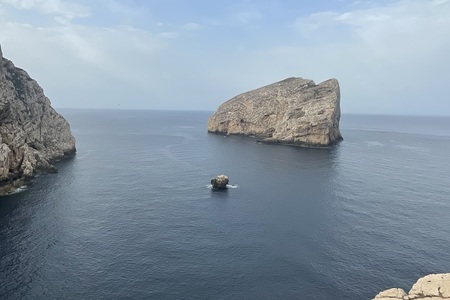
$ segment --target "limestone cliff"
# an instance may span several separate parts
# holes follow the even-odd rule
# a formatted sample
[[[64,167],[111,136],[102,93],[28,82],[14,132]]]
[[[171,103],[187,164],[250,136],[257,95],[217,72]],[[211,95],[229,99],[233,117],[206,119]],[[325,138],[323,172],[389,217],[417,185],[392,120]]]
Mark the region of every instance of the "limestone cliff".
[[[55,171],[52,162],[75,153],[75,140],[71,133],[70,127],[67,121],[52,108],[49,99],[44,95],[43,90],[25,71],[14,66],[12,62],[4,58],[0,47],[0,195],[9,191],[19,181],[31,177],[40,171]]]
[[[288,144],[302,146],[315,146],[322,147],[331,145],[343,139],[339,130],[340,112],[340,90],[338,80],[330,79],[317,85],[311,80],[300,78],[289,78],[282,81],[265,86],[239,95],[220,105],[218,109],[208,120],[208,132],[225,134],[229,135],[234,134],[257,136],[264,142]]]
[[[441,300],[445,299],[450,300],[450,273],[446,273],[444,274],[431,274],[419,279],[412,287],[408,294],[404,290],[397,288],[393,288],[380,292],[373,300],[423,300],[427,299],[430,300]]]

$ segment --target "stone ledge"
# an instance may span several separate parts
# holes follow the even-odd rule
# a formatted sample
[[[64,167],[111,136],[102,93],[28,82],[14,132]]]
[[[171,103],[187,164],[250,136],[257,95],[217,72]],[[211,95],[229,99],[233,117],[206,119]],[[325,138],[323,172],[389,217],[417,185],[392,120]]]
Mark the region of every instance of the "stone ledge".
[[[439,300],[446,299],[450,300],[450,273],[444,273],[440,274],[431,274],[421,278],[415,283],[411,289],[408,294],[403,290],[399,288],[394,288],[388,289],[379,293],[373,300]]]

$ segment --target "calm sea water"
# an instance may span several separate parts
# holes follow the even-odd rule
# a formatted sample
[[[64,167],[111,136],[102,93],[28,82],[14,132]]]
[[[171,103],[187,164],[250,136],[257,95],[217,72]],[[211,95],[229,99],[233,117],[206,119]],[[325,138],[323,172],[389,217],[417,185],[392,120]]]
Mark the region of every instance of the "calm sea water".
[[[345,141],[332,149],[309,149],[259,144],[254,139],[206,134],[206,123],[210,112],[63,110],[77,139],[78,152],[75,158],[59,164],[59,173],[39,175],[23,192],[0,198],[0,299],[124,299],[371,299],[381,290],[391,287],[409,288],[420,277],[429,273],[450,272],[450,118],[441,118],[344,115],[340,124]],[[221,173],[227,174],[238,187],[224,192],[214,192],[207,188],[210,178]]]

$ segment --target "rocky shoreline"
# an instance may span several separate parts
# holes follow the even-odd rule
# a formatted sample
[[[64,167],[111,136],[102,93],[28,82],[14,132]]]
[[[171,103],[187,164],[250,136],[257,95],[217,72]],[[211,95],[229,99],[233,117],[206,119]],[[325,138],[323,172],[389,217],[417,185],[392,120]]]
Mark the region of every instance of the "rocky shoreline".
[[[440,274],[431,274],[421,278],[416,282],[407,294],[403,289],[398,288],[394,288],[388,289],[379,293],[373,300],[435,300],[450,299],[450,273],[444,273]]]
[[[53,163],[59,160],[73,156],[76,152],[75,139],[71,132],[69,123],[51,107],[50,101],[44,94],[43,90],[36,81],[29,76],[26,71],[16,67],[10,60],[4,58],[0,46],[0,195],[11,193],[39,172],[56,172],[57,170]]]

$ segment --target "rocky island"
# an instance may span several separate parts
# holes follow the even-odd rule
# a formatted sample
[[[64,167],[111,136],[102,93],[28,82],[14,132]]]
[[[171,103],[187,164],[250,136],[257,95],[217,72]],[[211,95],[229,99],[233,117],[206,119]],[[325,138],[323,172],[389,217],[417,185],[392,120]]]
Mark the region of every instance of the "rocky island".
[[[337,79],[330,79],[316,85],[313,80],[292,77],[239,95],[223,103],[208,120],[208,132],[230,135],[246,135],[260,137],[262,142],[311,147],[326,147],[339,142],[342,138],[339,128],[340,114],[340,88]]]
[[[217,176],[216,177],[211,179],[211,186],[213,190],[223,190],[227,189],[227,186],[229,182],[229,180],[228,176],[222,174]]]
[[[38,172],[55,172],[56,168],[51,164],[57,160],[73,155],[76,151],[75,144],[75,139],[72,134],[68,122],[51,107],[50,100],[45,96],[42,88],[23,70],[14,66],[10,60],[4,58],[0,46],[0,195],[9,193],[24,183],[26,179],[32,178]]]

